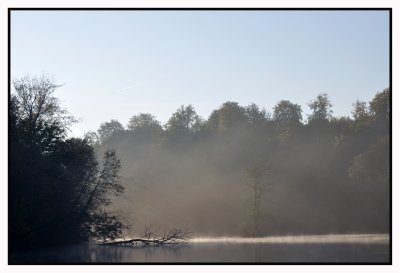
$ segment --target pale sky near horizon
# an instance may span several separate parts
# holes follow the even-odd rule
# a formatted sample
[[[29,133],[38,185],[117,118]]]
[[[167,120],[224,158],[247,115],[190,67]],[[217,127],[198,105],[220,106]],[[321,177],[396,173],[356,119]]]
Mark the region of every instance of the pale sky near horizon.
[[[72,127],[74,136],[82,136],[87,130],[96,130],[102,122],[117,119],[125,126],[131,116],[148,111],[164,124],[175,110],[182,104],[192,104],[200,115],[205,118],[225,101],[235,101],[244,106],[254,102],[270,111],[279,100],[289,100],[302,106],[304,119],[309,111],[307,104],[320,93],[327,93],[331,99],[335,116],[351,115],[352,103],[358,99],[368,101],[378,92],[389,86],[389,11],[160,11],[11,11],[11,78],[17,78],[27,74],[36,75],[43,73],[54,75],[57,81],[64,84],[55,94],[69,112],[82,121]]]

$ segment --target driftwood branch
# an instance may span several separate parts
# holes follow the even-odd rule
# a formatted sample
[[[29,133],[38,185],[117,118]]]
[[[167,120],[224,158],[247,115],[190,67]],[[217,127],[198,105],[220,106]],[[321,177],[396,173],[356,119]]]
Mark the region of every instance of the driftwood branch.
[[[135,246],[141,246],[146,245],[157,246],[171,244],[179,244],[188,242],[190,238],[190,232],[186,230],[175,228],[168,231],[167,232],[157,233],[148,227],[146,227],[144,235],[142,238],[136,238],[127,240],[123,240],[110,242],[104,242],[99,245],[104,245]]]

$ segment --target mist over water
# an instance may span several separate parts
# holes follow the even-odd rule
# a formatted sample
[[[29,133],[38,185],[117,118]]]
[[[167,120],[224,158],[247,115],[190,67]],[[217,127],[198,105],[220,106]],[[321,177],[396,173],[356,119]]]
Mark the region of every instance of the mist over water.
[[[266,244],[270,243],[277,244],[325,244],[329,243],[338,244],[344,243],[353,244],[357,243],[370,244],[389,244],[389,234],[347,234],[343,235],[331,234],[329,235],[314,235],[292,236],[278,236],[262,237],[254,238],[232,237],[200,237],[191,239],[190,243],[231,243],[242,244],[246,243],[251,244]]]
[[[390,263],[392,259],[392,163],[391,8],[360,10],[249,10],[237,8],[177,10],[173,8],[130,10],[53,10],[9,8],[8,13],[9,34],[8,121],[8,263],[20,264],[32,263],[262,263]]]
[[[88,244],[43,250],[32,252],[20,253],[10,258],[19,263],[40,263],[44,261],[52,263],[85,263],[89,262],[102,263],[210,263],[306,263],[387,263],[389,259],[389,234],[354,234],[342,235],[332,234],[327,235],[283,236],[275,236],[256,238],[230,237],[214,237],[192,238],[187,244],[155,247],[151,246],[138,247],[116,246],[103,246]]]
[[[259,131],[242,126],[230,130],[228,134],[209,135],[199,138],[192,136],[184,141],[175,142],[164,138],[142,137],[138,134],[128,132],[118,137],[116,136],[100,146],[100,152],[108,148],[114,148],[122,161],[121,179],[126,185],[125,193],[113,200],[112,209],[131,223],[135,234],[141,234],[146,225],[151,225],[165,229],[176,227],[187,228],[192,231],[194,236],[246,236],[246,228],[252,220],[252,191],[248,185],[249,179],[246,175],[246,169],[257,160],[271,164],[271,172],[265,180],[269,187],[260,203],[260,235],[266,236],[277,235],[383,233],[388,233],[389,184],[385,161],[380,161],[379,173],[373,169],[369,169],[377,180],[366,183],[350,179],[348,173],[352,158],[359,153],[347,147],[355,141],[364,142],[368,148],[367,138],[348,140],[342,144],[334,144],[335,136],[338,132],[328,132],[320,136],[309,135],[305,130],[285,141],[270,139],[276,132],[272,124]],[[379,143],[382,152],[379,156],[385,159],[388,152],[388,138]]]
[[[47,261],[63,258],[67,261],[135,262],[146,261],[213,262],[370,261],[389,261],[390,201],[390,148],[391,142],[389,116],[390,89],[386,89],[373,97],[368,110],[365,103],[359,103],[354,119],[332,116],[330,110],[331,104],[326,94],[320,94],[310,106],[314,112],[303,124],[300,106],[287,101],[281,101],[274,107],[272,116],[254,104],[242,106],[235,102],[226,102],[211,113],[207,120],[201,119],[191,105],[179,107],[164,127],[149,113],[133,116],[126,127],[115,120],[103,123],[97,132],[92,132],[83,139],[68,139],[55,143],[37,144],[37,154],[31,158],[23,152],[22,161],[18,153],[42,136],[30,139],[34,132],[23,133],[13,147],[12,172],[16,181],[13,185],[13,210],[25,213],[15,213],[13,220],[13,241],[20,250],[93,241],[110,243],[106,246],[83,244],[56,250]],[[24,117],[19,115],[18,108],[21,104],[15,96],[14,107],[14,136],[26,131]],[[189,233],[192,240],[187,244],[173,248],[165,246],[168,240],[186,240]],[[132,247],[109,247],[121,242],[110,242],[133,237]],[[29,253],[28,258],[46,259],[48,252]],[[18,98],[23,102],[29,97],[29,89]],[[78,251],[83,258],[68,257]],[[23,235],[31,240],[26,247]],[[21,85],[24,90],[27,79],[23,79]],[[136,242],[141,242],[144,247],[136,247]],[[16,260],[23,259],[16,251]],[[153,248],[150,244],[163,246]]]

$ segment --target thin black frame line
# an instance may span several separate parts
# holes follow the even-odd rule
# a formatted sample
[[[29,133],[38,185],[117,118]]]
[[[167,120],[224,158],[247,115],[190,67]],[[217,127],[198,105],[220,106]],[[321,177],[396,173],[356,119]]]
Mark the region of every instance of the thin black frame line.
[[[341,262],[337,263],[321,262],[289,263],[254,263],[249,262],[235,263],[225,263],[227,262],[215,263],[211,262],[207,263],[131,263],[84,263],[48,263],[44,265],[393,265],[392,224],[392,199],[393,195],[392,186],[392,122],[392,70],[392,7],[384,7],[352,8],[252,8],[240,7],[228,8],[224,7],[214,8],[197,8],[195,7],[187,8],[109,8],[105,7],[101,8],[53,8],[15,8],[9,7],[8,10],[8,84],[8,122],[10,117],[9,114],[11,91],[11,75],[10,71],[11,63],[11,11],[16,11],[20,10],[29,11],[33,10],[50,11],[56,10],[91,11],[103,10],[114,11],[139,10],[137,11],[148,10],[170,10],[181,11],[190,10],[194,11],[201,10],[214,10],[218,11],[229,10],[246,11],[259,10],[282,11],[329,11],[333,10],[346,11],[363,11],[367,10],[382,11],[389,11],[389,77],[390,99],[390,124],[389,128],[390,132],[390,143],[389,160],[390,176],[389,213],[389,262],[367,262],[359,263],[353,262],[347,263]],[[8,263],[10,266],[10,240],[9,236],[10,222],[10,207],[8,205]],[[8,159],[10,155],[10,123],[8,123]],[[8,175],[8,203],[10,199],[10,178]],[[10,173],[10,167],[8,163],[8,173]]]
[[[243,11],[258,10],[294,11],[303,10],[312,11],[335,10],[345,11],[364,10],[391,10],[393,7],[376,7],[378,8],[370,7],[349,7],[351,8],[323,7],[312,8],[296,7],[292,8],[276,7],[271,8],[263,7],[258,8],[256,7],[217,7],[213,8],[195,7],[157,7],[99,7],[84,7],[80,8],[62,7],[38,8],[40,7],[10,7],[9,10],[47,10],[91,10],[95,11],[100,10],[111,10],[115,11],[119,10],[123,11],[128,10],[177,10],[175,11],[183,10],[181,11],[192,10],[194,11],[199,10],[215,10],[219,11],[226,10],[245,10]]]
[[[8,217],[7,215],[8,222],[7,229],[8,227],[7,235],[8,261],[8,265],[10,261],[10,254],[11,250],[10,245],[10,227],[11,219],[10,204],[9,206],[11,196],[10,191],[10,172],[11,168],[9,163],[11,147],[10,137],[11,133],[10,116],[10,112],[11,86],[11,71],[10,67],[11,63],[11,9],[8,9],[7,15],[8,27],[8,31],[7,35],[8,39],[8,49],[7,47],[8,55],[8,69],[7,74],[8,72],[8,91],[7,114],[7,119],[8,125],[7,127],[8,131],[7,138],[8,136],[7,155],[8,160],[7,169],[8,174],[7,181],[8,181],[7,186],[8,186],[7,191],[7,204],[8,210],[7,208]]]
[[[389,86],[390,90],[389,94],[390,100],[389,104],[390,110],[389,120],[390,124],[389,129],[390,140],[389,149],[389,178],[390,176],[389,183],[389,187],[390,191],[389,196],[389,216],[390,214],[389,221],[389,263],[393,265],[393,258],[392,247],[393,249],[392,240],[392,228],[393,222],[392,224],[393,211],[392,207],[393,205],[392,201],[393,194],[392,171],[393,170],[392,163],[392,121],[393,123],[392,114],[393,105],[392,94],[392,88],[393,90],[392,81],[392,8],[389,11]]]

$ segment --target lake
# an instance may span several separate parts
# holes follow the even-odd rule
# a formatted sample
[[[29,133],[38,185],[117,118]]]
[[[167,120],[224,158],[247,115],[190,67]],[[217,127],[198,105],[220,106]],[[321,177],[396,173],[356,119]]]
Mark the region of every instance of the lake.
[[[232,237],[194,238],[187,244],[152,247],[104,246],[93,244],[84,244],[72,246],[39,250],[39,251],[20,253],[10,256],[10,263],[46,264],[91,263],[389,263],[390,257],[389,236],[384,234],[365,234],[363,235],[334,235],[300,236],[280,236],[257,238],[236,238]]]

